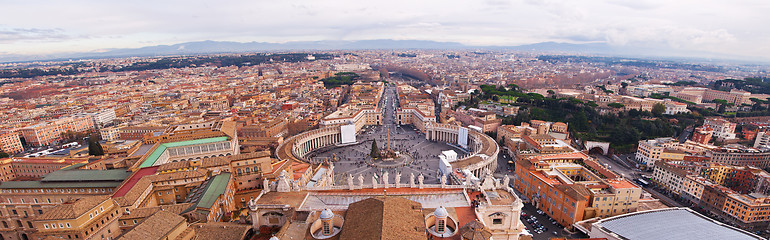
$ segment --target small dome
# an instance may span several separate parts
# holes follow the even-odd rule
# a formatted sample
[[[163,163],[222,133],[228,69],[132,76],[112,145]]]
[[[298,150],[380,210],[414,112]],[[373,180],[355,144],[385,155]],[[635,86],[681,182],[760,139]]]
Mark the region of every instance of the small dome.
[[[434,211],[434,215],[439,218],[441,218],[448,217],[448,213],[446,209],[442,206],[441,206]]]
[[[278,240],[280,239],[275,236],[273,236],[268,240]]]
[[[335,216],[334,215],[331,210],[327,209],[324,209],[320,214],[320,219],[325,220],[331,219]]]

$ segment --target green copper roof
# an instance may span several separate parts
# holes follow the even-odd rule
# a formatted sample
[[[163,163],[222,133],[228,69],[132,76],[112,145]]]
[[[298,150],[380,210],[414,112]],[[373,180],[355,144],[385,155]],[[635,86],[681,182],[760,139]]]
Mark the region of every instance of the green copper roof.
[[[231,174],[229,173],[222,173],[222,174],[215,176],[209,185],[201,198],[196,206],[210,209],[214,205],[216,201],[219,196],[224,194],[226,190]]]
[[[130,176],[131,172],[127,171],[124,169],[98,170],[73,169],[69,170],[59,170],[48,174],[44,176],[41,182],[83,182],[106,181],[112,181],[121,182]]]
[[[169,148],[185,146],[210,143],[223,141],[227,141],[227,137],[218,137],[201,139],[184,141],[167,143],[160,144],[142,163],[139,167],[142,168],[153,166],[158,159],[162,154],[165,151]]]
[[[68,169],[70,170],[59,170],[45,175],[41,181],[10,181],[0,183],[0,189],[26,189],[49,188],[114,188],[120,185],[131,173],[123,169],[103,170]]]
[[[217,199],[220,195],[225,194],[231,175],[230,173],[222,173],[212,177],[200,187],[204,189],[197,189],[192,192],[188,197],[185,202],[196,203],[184,211],[182,212],[188,212],[193,210],[197,208],[209,209],[215,204]]]

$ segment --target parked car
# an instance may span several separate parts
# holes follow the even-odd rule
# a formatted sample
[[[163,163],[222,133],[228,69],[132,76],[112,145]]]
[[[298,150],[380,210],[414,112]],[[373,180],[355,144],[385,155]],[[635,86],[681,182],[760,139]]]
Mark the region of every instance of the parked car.
[[[544,212],[541,210],[537,210],[536,212],[541,215],[544,215]]]

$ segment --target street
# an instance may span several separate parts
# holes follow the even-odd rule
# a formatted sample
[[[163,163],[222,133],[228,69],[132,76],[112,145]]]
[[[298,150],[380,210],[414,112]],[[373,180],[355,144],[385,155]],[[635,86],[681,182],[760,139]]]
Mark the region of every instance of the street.
[[[591,156],[595,158],[603,165],[608,166],[611,170],[632,181],[640,177],[643,173],[637,169],[630,167],[628,161],[622,160],[630,156],[623,156],[616,159],[611,159],[609,157],[602,155],[595,154]],[[649,187],[643,187],[643,189],[651,194],[656,198],[660,199],[663,203],[669,206],[676,207],[682,207],[683,205],[671,198],[660,192],[648,186]]]

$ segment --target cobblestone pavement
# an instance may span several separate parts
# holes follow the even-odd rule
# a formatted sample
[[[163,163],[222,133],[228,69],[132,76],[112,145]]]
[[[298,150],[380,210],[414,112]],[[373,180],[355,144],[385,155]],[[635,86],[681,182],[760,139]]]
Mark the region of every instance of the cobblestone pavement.
[[[368,183],[373,175],[380,181],[385,171],[389,172],[389,182],[394,184],[396,171],[402,173],[401,183],[407,183],[410,174],[414,174],[415,178],[421,174],[425,177],[425,183],[431,184],[440,183],[437,172],[439,167],[438,155],[447,150],[456,150],[459,159],[469,153],[457,146],[452,146],[445,143],[426,140],[425,135],[410,125],[397,125],[395,119],[395,111],[397,104],[397,100],[395,87],[389,85],[385,90],[380,105],[384,110],[383,125],[365,127],[356,134],[357,144],[347,146],[322,148],[311,153],[305,157],[317,160],[333,159],[335,170],[335,179],[338,184],[345,184],[348,175],[352,174],[355,178],[360,174],[364,176]],[[376,139],[379,150],[388,149],[388,131],[390,131],[390,148],[395,151],[408,154],[415,159],[409,165],[393,168],[385,168],[373,167],[365,163],[371,151],[372,141]]]

